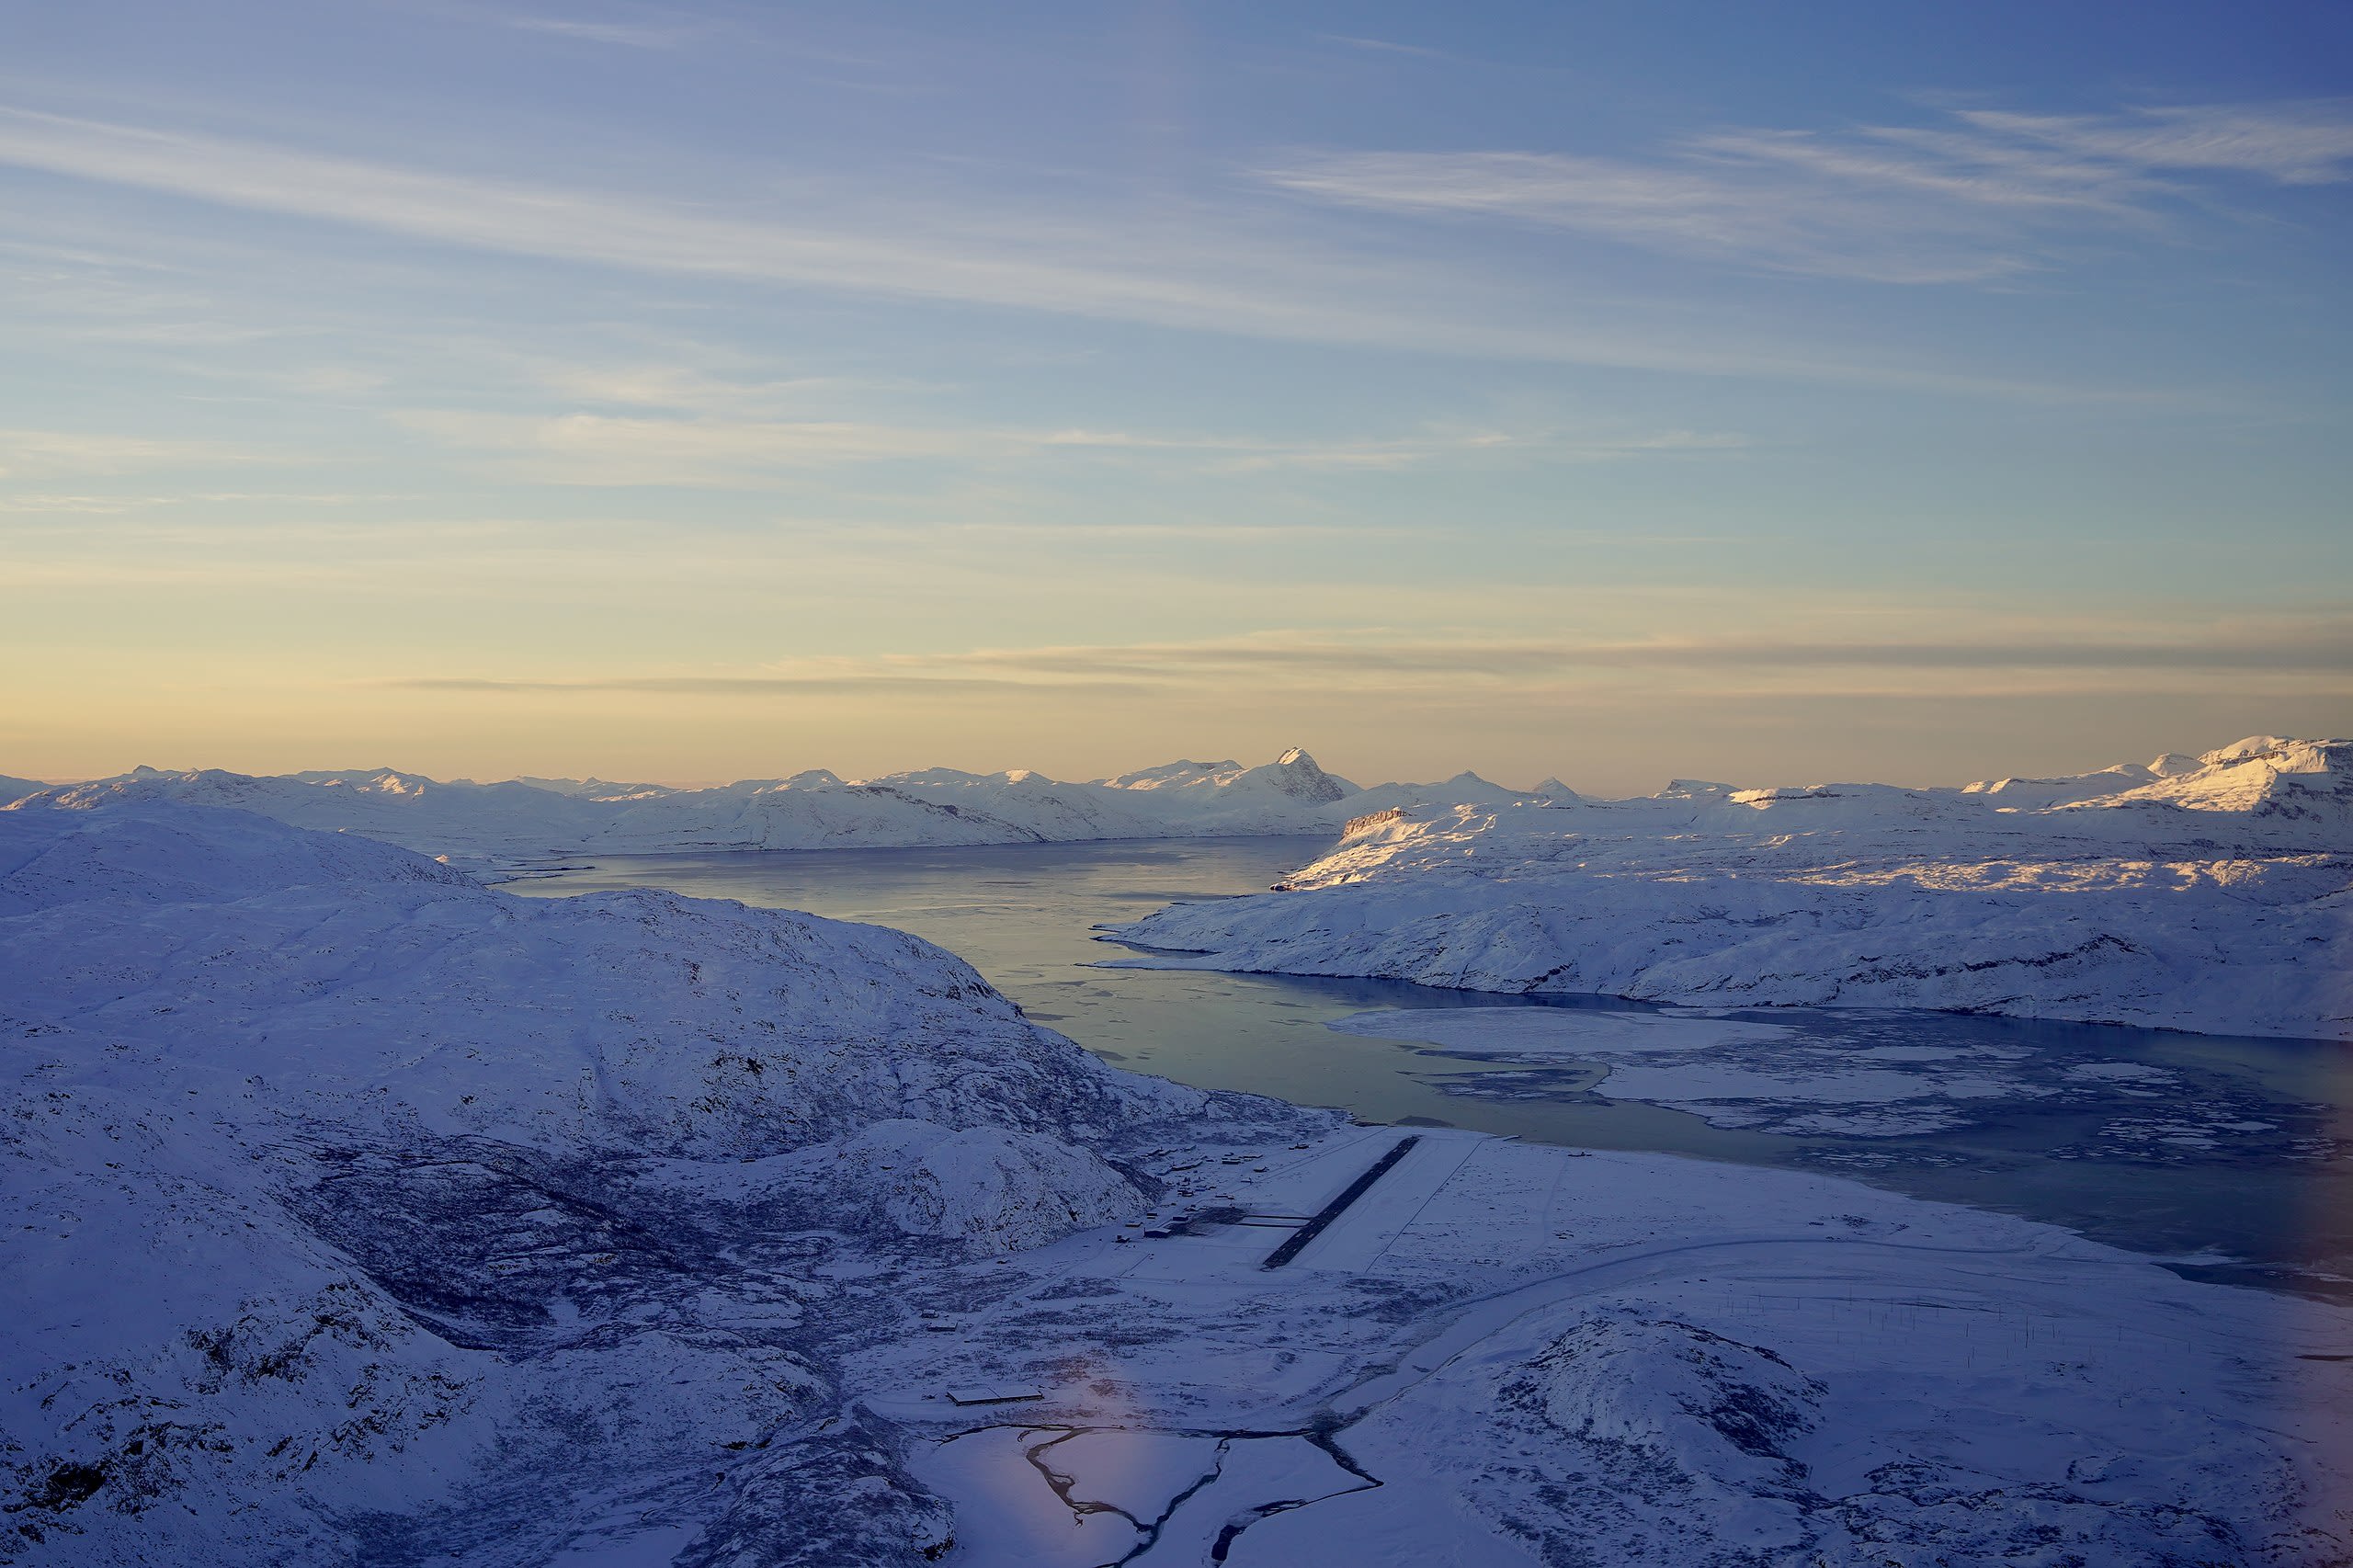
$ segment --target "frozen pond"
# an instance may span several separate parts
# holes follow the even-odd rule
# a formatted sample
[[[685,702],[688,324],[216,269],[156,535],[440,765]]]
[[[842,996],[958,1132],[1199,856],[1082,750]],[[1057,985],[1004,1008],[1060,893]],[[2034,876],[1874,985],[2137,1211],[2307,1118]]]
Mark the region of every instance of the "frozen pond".
[[[1783,1010],[1730,1014],[1479,995],[1403,984],[1102,967],[1130,954],[1093,938],[1093,926],[1134,919],[1172,901],[1256,892],[1321,851],[1323,839],[1251,838],[1029,846],[597,858],[507,885],[541,897],[645,885],[902,927],[960,953],[1029,1014],[1108,1060],[1191,1084],[1342,1107],[1368,1120],[1457,1126],[1577,1146],[1663,1151],[1736,1162],[1834,1170],[1926,1198],[1964,1202],[2065,1224],[2104,1241],[2166,1256],[2191,1276],[2353,1295],[2353,1048],[1925,1013]]]

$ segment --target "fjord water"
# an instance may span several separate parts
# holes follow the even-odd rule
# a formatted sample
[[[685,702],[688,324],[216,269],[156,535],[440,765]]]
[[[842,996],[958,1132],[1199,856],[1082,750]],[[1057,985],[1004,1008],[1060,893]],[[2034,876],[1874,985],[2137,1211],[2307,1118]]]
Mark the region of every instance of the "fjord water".
[[[1206,1088],[1242,1090],[1344,1108],[1369,1121],[1439,1123],[1575,1146],[1670,1152],[1725,1161],[1832,1170],[1920,1197],[1977,1205],[2065,1225],[2102,1241],[2156,1255],[2186,1275],[2353,1296],[2353,1049],[2324,1041],[2258,1040],[1947,1014],[1782,1009],[1754,1015],[1834,1043],[1997,1050],[2047,1078],[2082,1062],[2132,1062],[2166,1070],[2174,1084],[2161,1103],[2121,1085],[2113,1101],[2010,1099],[1972,1105],[1968,1126],[1909,1136],[1788,1135],[1712,1127],[1693,1114],[1593,1094],[1604,1069],[1574,1063],[1532,1071],[1327,1028],[1328,1021],[1374,1008],[1636,1006],[1585,999],[1529,1000],[1368,980],[1329,980],[1100,967],[1126,951],[1100,940],[1094,926],[1132,920],[1173,901],[1257,892],[1327,847],[1323,838],[1260,837],[1064,845],[594,858],[539,869],[508,890],[540,897],[646,886],[897,927],[956,951],[1035,1018],[1109,1061]]]

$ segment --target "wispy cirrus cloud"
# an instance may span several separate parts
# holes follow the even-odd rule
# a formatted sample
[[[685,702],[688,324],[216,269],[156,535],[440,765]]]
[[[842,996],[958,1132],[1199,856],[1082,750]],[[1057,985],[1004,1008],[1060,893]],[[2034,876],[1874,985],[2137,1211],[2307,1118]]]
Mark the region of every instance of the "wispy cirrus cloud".
[[[1725,130],[1688,138],[1646,159],[1543,152],[1351,152],[1304,155],[1259,172],[1268,185],[1325,202],[1393,211],[1491,217],[1792,272],[1892,283],[1964,282],[1999,278],[2043,264],[2055,229],[2087,225],[2155,227],[2189,175],[2237,175],[2290,186],[2335,183],[2353,176],[2353,100],[2302,104],[2149,108],[2114,115],[2062,117],[1965,109],[1931,127],[1867,126],[1842,132],[1764,129]]]
[[[1135,676],[1180,671],[1231,675],[1286,670],[1318,676],[1354,671],[1381,676],[1415,676],[1443,679],[1480,676],[1511,679],[1604,669],[1732,669],[1762,666],[1941,669],[2115,669],[2195,668],[2222,670],[2339,671],[2353,667],[2353,619],[2297,618],[2289,635],[2279,627],[2198,629],[2172,638],[2127,637],[2020,640],[2005,636],[1952,637],[1932,640],[1861,637],[1840,641],[1769,636],[1606,641],[1407,639],[1279,633],[1214,642],[991,651],[955,655],[949,662],[973,668],[1060,674],[1097,671]]]
[[[1250,473],[1280,469],[1391,472],[1421,466],[1504,458],[1552,462],[1578,462],[1731,451],[1747,445],[1738,435],[1679,430],[1608,433],[1487,429],[1432,430],[1395,437],[1307,441],[1217,434],[1173,435],[1103,429],[927,426],[858,421],[651,417],[582,412],[545,417],[430,409],[397,415],[404,426],[462,449],[482,452],[542,481],[586,485],[741,485],[796,471],[870,462],[1051,458],[1183,466],[1197,472]]]
[[[407,677],[364,683],[394,689],[450,693],[563,695],[629,695],[769,698],[790,695],[905,693],[1036,692],[1060,690],[1112,693],[1144,689],[1138,682],[1108,678],[995,677],[981,675],[927,676],[907,671],[877,670],[845,674],[807,673],[739,676],[662,676],[559,678],[439,676]]]
[[[300,460],[212,441],[151,437],[112,433],[0,427],[0,479],[19,479],[36,476],[97,475],[179,467],[249,466],[284,463]]]
[[[1094,199],[1006,200],[954,191],[876,190],[812,171],[766,170],[757,194],[702,200],[443,171],[310,151],[278,142],[133,125],[0,105],[0,165],[476,250],[659,275],[986,305],[1279,341],[1377,347],[1467,357],[1857,384],[2038,400],[2147,401],[2147,389],[2052,384],[1894,361],[1878,347],[1787,342],[1708,329],[1682,315],[1645,320],[1593,292],[1564,308],[1556,276],[1493,264],[1481,255],[1418,256],[1374,245],[1259,201],[1162,200],[1133,210]],[[1396,168],[1335,163],[1290,171],[1295,188],[1370,205],[1417,204],[1394,189]]]
[[[567,677],[434,676],[396,679],[384,685],[447,692],[571,694],[691,694],[710,697],[775,698],[801,692],[1004,690],[1119,691],[1202,689],[1374,694],[1519,692],[1530,699],[1583,687],[1636,681],[1698,679],[1717,689],[1883,693],[1906,689],[2131,690],[2213,683],[2251,688],[2268,681],[2353,691],[2353,618],[2307,615],[2190,628],[2170,637],[2119,636],[2022,641],[1993,634],[1911,639],[1859,637],[1836,642],[1774,635],[1641,641],[1505,640],[1279,631],[1199,642],[985,649],[957,653],[798,659],[751,671]]]
[[[715,374],[698,366],[663,363],[629,364],[550,364],[539,369],[536,380],[548,390],[566,399],[597,406],[733,416],[773,416],[851,392],[922,391],[921,385],[902,380],[807,376],[745,380]]]
[[[1459,58],[1442,51],[1423,46],[1365,36],[1325,33],[1315,35],[1323,41],[1362,51],[1438,61],[1448,61]]]
[[[1460,294],[1464,281],[1405,277],[1390,258],[1353,256],[1297,233],[1264,233],[1231,214],[1137,215],[1035,207],[1011,217],[982,201],[881,201],[846,183],[813,175],[797,181],[793,199],[712,204],[402,166],[244,139],[143,127],[0,106],[0,163],[260,211],[340,222],[459,246],[656,273],[835,289],[862,294],[937,299],[1301,341],[1376,342],[1533,358],[1677,359],[1673,347],[1506,325],[1440,303]],[[1737,355],[1692,351],[1694,360],[1726,364]]]
[[[2101,162],[2120,170],[2222,171],[2257,175],[2290,185],[2338,183],[2353,176],[2353,100],[2340,99],[2280,105],[2159,107],[2109,116],[2040,116],[1993,110],[1963,110],[1958,117],[1989,140],[2044,145],[2063,154]]]
[[[670,51],[683,47],[712,31],[709,21],[676,8],[621,0],[602,0],[586,7],[559,0],[521,7],[499,4],[494,0],[378,0],[379,5],[389,5],[438,17],[583,42],[631,49]]]
[[[694,37],[693,29],[678,26],[665,27],[629,24],[551,15],[524,14],[501,17],[500,21],[513,28],[617,46],[645,49],[677,49]]]
[[[195,506],[342,507],[415,499],[415,495],[397,493],[366,494],[321,492],[240,491],[236,492],[190,492],[168,494],[106,494],[45,492],[0,493],[0,513],[29,517],[56,516],[120,516]]]

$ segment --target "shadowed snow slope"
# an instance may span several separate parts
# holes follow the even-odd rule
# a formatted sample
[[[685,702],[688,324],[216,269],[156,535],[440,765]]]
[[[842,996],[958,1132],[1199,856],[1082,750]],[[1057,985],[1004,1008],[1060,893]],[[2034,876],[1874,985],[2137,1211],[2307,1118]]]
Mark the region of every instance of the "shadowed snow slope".
[[[8,1088],[0,1176],[10,1222],[0,1256],[0,1466],[8,1480],[0,1562],[210,1563],[542,1560],[584,1523],[575,1499],[696,1495],[715,1561],[899,1562],[946,1528],[942,1506],[897,1474],[889,1441],[842,1411],[824,1373],[832,1335],[858,1336],[878,1308],[828,1282],[831,1258],[992,1255],[1130,1215],[1159,1189],[1125,1153],[1173,1123],[1302,1129],[1319,1118],[1120,1073],[1030,1024],[958,959],[897,932],[650,892],[527,902],[390,845],[168,802],[0,812],[0,1055]]]
[[[74,807],[153,800],[245,810],[304,827],[349,831],[436,854],[472,858],[510,858],[551,854],[945,846],[1330,832],[1370,805],[1461,801],[1533,801],[1466,776],[1441,785],[1381,785],[1369,794],[1325,772],[1296,747],[1273,763],[1246,769],[1233,762],[1181,762],[1104,780],[1063,783],[1021,768],[985,776],[940,767],[847,783],[825,769],[695,790],[567,779],[443,783],[390,768],[256,777],[210,770],[172,773],[145,767],[114,778],[51,788],[28,782],[22,792],[48,804]]]
[[[1150,948],[1201,956],[1131,960],[1245,971],[1392,977],[1442,986],[1536,994],[1587,993],[1706,1004],[1905,1006],[2232,1032],[2353,1039],[2353,743],[2255,738],[2214,752],[2066,779],[2007,780],[1954,790],[1853,785],[1753,790],[1683,782],[1649,800],[1425,806],[1364,814],[1336,849],[1269,896],[1174,906],[1116,933]]]

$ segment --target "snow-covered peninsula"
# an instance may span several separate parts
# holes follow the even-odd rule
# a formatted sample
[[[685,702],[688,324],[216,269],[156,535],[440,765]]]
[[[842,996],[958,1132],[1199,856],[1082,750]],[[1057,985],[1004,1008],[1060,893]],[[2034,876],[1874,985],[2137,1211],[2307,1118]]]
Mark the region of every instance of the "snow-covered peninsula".
[[[1711,1006],[1828,1005],[1927,1007],[2248,1034],[2353,1039],[2353,742],[2253,738],[2214,751],[2063,778],[2008,778],[1949,790],[1847,784],[1765,790],[1681,780],[1650,799],[1432,805],[1364,813],[1348,824],[1342,845],[1266,896],[1173,906],[1113,934],[1157,951],[1129,962],[1306,974],[1391,977],[1446,987],[1540,994],[1581,993]]]
[[[1451,1131],[1347,1127],[1331,1115],[1120,1073],[1026,1019],[952,956],[893,932],[654,892],[524,901],[404,849],[239,812],[154,801],[0,812],[0,1012],[6,1057],[0,1331],[0,1560],[28,1564],[894,1565],[1538,1563],[2331,1562],[2347,1559],[2353,1314],[2322,1303],[2196,1283],[2048,1226],[1910,1199],[1820,1176],[1540,1147]]]

